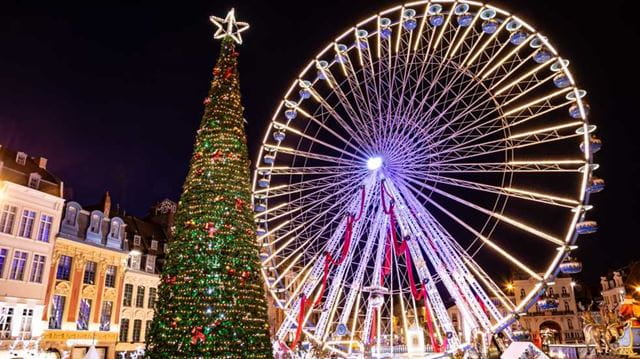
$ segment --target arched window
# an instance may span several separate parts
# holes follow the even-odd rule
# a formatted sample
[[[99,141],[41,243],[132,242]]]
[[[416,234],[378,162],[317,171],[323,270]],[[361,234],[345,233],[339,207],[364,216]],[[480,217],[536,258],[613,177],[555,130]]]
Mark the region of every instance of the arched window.
[[[111,224],[111,229],[110,236],[114,238],[119,238],[120,232],[120,225],[118,222],[114,221],[112,221]]]
[[[551,296],[555,295],[554,294],[554,290],[552,287],[548,289],[548,294]]]
[[[573,330],[574,328],[573,323],[571,319],[567,319],[567,323],[568,329]]]
[[[567,288],[563,286],[561,290],[562,294],[562,295],[566,295],[568,294],[566,289]]]
[[[570,306],[568,301],[564,301],[564,310],[566,311],[570,311]]]
[[[525,289],[521,289],[520,292],[520,296],[521,298],[525,297]]]
[[[92,214],[91,219],[90,226],[89,230],[94,233],[98,233],[100,230],[100,216],[97,214]]]

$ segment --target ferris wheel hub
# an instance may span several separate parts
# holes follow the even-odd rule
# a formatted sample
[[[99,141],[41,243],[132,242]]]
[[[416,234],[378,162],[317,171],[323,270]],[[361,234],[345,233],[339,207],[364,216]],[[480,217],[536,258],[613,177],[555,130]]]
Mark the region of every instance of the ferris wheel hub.
[[[382,157],[378,156],[374,156],[376,157],[372,157],[367,160],[367,168],[372,171],[376,170],[382,167],[383,163],[383,161]]]

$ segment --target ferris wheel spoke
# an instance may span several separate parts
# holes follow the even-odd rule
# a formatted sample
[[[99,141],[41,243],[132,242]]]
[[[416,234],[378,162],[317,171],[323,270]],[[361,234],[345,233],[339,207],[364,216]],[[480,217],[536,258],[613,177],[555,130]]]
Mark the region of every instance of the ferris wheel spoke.
[[[465,180],[438,175],[425,174],[420,177],[416,176],[412,177],[417,180],[423,179],[440,184],[450,185],[458,187],[491,193],[512,198],[517,198],[529,201],[533,201],[555,206],[572,209],[580,203],[576,200],[532,191],[510,187],[501,187]]]
[[[452,213],[428,196],[424,195],[421,191],[410,184],[404,184],[415,193],[433,206],[452,219],[480,240],[490,248],[502,256],[509,262],[513,264],[537,280],[542,280],[542,277],[536,272],[508,252],[476,230],[464,221]]]
[[[324,191],[321,193],[313,193],[307,194],[296,199],[298,206],[291,208],[287,207],[285,202],[283,206],[279,204],[263,212],[260,212],[253,216],[256,218],[264,217],[266,221],[274,221],[291,215],[297,212],[302,212],[311,210],[322,205],[323,202],[317,200],[320,194],[326,195],[323,197],[324,201],[329,201],[334,198],[342,198],[341,195],[351,192],[353,188],[345,187],[336,191]]]
[[[374,113],[370,107],[370,102],[367,101],[360,85],[360,81],[357,75],[352,62],[349,57],[345,55],[348,60],[340,63],[348,83],[359,113],[359,119],[361,119],[361,124],[369,129],[369,133],[374,133],[374,129],[370,127],[371,122],[367,120],[374,118]]]
[[[298,136],[306,139],[312,142],[333,150],[354,159],[364,161],[366,160],[366,157],[361,157],[351,152],[342,149],[328,143],[315,137],[306,134],[288,125],[280,123],[274,121],[274,124],[279,127],[286,130],[286,131],[291,132]]]
[[[441,245],[440,253],[449,253],[451,259],[458,264],[458,268],[467,274],[465,277],[475,289],[475,292],[482,296],[486,306],[490,308],[494,317],[498,322],[502,320],[502,317],[493,303],[475,280],[475,277],[468,275],[467,264],[474,265],[479,268],[471,268],[476,275],[494,295],[500,299],[505,308],[512,309],[515,307],[508,298],[504,301],[504,294],[494,282],[482,271],[468,254],[460,246],[455,240],[445,239],[438,243]],[[411,216],[424,224],[425,219],[429,219],[441,234],[445,233],[439,237],[453,238],[446,230],[420,203],[406,188],[402,188],[401,190],[411,207],[416,211],[415,216],[412,212]]]
[[[502,31],[505,27],[508,22],[512,17],[508,17],[507,19],[503,21],[494,33],[490,35],[480,47],[476,50],[474,44],[474,48],[468,53],[467,58],[460,64],[468,69],[472,66],[475,61],[479,59],[486,49],[492,42],[497,41],[497,37]]]
[[[523,108],[519,109],[519,113],[510,113],[508,123],[503,125],[499,124],[502,119],[508,117],[505,115],[496,117],[490,120],[484,121],[485,125],[481,127],[477,124],[488,116],[484,115],[469,122],[462,128],[450,135],[433,142],[428,146],[428,150],[432,151],[437,146],[445,145],[449,142],[455,140],[456,137],[467,136],[471,140],[459,141],[459,145],[465,145],[472,141],[485,138],[502,132],[506,129],[510,129],[529,122],[551,112],[564,107],[571,102],[566,102],[555,105],[547,101],[532,108]]]
[[[359,133],[364,137],[361,138],[368,140],[371,144],[371,139],[368,127],[365,122],[364,115],[358,110],[354,109],[347,95],[334,76],[329,67],[325,68],[320,68],[324,78],[331,88],[333,94],[335,94],[338,101],[349,117],[352,123],[359,129]],[[345,54],[337,56],[342,56],[346,59],[349,57]],[[336,112],[333,108],[332,112]],[[345,76],[349,76],[346,73]]]
[[[344,165],[358,166],[362,162],[358,162],[339,157],[299,150],[287,147],[279,147],[278,152],[310,159],[314,159],[324,161],[330,163]]]
[[[521,161],[496,162],[474,163],[432,163],[413,167],[417,169],[427,169],[434,172],[443,173],[466,173],[515,172],[581,172],[585,164],[584,160],[525,160]]]
[[[307,167],[302,167],[294,166],[290,167],[286,166],[262,167],[257,167],[257,171],[261,173],[267,173],[272,176],[308,175],[328,175],[332,174],[339,175],[346,175],[356,173],[362,170],[362,165],[351,165],[349,166],[337,166]]]
[[[501,76],[497,82],[491,84],[490,89],[496,96],[499,96],[506,91],[515,87],[522,82],[530,78],[547,67],[552,63],[558,59],[554,57],[545,62],[540,64],[536,66],[532,69],[521,75],[512,81],[501,87],[497,89],[495,89],[505,81],[511,78],[511,76],[520,72],[520,66],[525,66],[526,62],[522,62],[514,69],[519,71],[512,71],[503,76]],[[526,59],[532,58],[534,54],[533,53]]]
[[[497,152],[510,151],[527,147],[545,144],[553,142],[566,140],[581,136],[579,133],[561,134],[560,131],[571,128],[576,129],[583,123],[578,121],[573,121],[564,124],[513,134],[506,138],[471,144],[467,140],[467,145],[458,145],[443,146],[439,152],[427,156],[427,158],[432,158],[437,162],[447,162],[465,160],[470,158],[492,154]]]
[[[352,141],[346,139],[331,128],[331,127],[327,126],[325,122],[318,119],[304,110],[298,107],[298,111],[305,117],[312,121],[330,134],[334,137],[338,139],[343,143],[353,150],[362,155],[366,155],[365,154],[360,147],[355,145]],[[348,132],[352,129],[348,128],[344,128]],[[341,121],[336,121],[339,123]]]
[[[313,190],[324,190],[328,187],[338,187],[342,185],[353,184],[354,182],[353,178],[349,177],[345,174],[341,174],[337,175],[332,175],[286,185],[284,184],[266,188],[254,192],[257,194],[265,194],[266,198],[273,198]]]
[[[478,76],[483,80],[487,79],[490,75],[496,71],[505,64],[516,57],[516,55],[536,36],[532,35],[528,35],[526,39],[520,44],[516,46],[504,56],[497,61],[487,71],[487,67],[492,64],[492,61],[495,60],[495,57],[489,61],[487,63],[483,68],[476,73],[476,76]],[[525,61],[518,61],[519,65],[520,63],[524,64]],[[516,61],[519,59],[515,59]]]
[[[539,229],[530,226],[518,220],[494,211],[490,210],[438,188],[407,177],[407,181],[408,181],[426,189],[432,191],[458,203],[466,206],[502,222],[509,224],[514,227],[540,238],[557,245],[562,246],[564,245],[564,241]]]
[[[468,25],[462,34],[456,45],[452,46],[452,50],[447,53],[448,58],[452,59],[456,56],[457,51],[462,47],[465,42],[470,37],[468,37],[474,28],[476,23],[480,17],[481,9],[476,12],[476,13],[473,17],[472,22],[471,20],[469,27]],[[459,62],[462,64],[464,61]],[[457,55],[458,57],[463,55]]]
[[[353,128],[351,124],[344,119],[327,101],[317,90],[312,87],[309,87],[309,91],[311,95],[319,104],[322,111],[324,111],[325,115],[327,114],[347,132],[356,142],[362,146],[366,144],[366,143],[360,132]],[[316,117],[311,115],[307,112],[302,112],[308,117]],[[322,121],[318,120],[318,122],[322,122],[323,124],[327,121]]]

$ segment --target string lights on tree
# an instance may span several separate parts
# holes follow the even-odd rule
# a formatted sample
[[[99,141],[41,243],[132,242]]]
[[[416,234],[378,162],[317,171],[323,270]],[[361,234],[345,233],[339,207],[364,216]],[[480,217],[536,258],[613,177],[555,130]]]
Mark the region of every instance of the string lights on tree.
[[[157,308],[148,341],[147,356],[154,358],[273,358],[268,329],[267,308],[255,236],[254,222],[250,204],[249,162],[244,127],[237,66],[238,53],[234,45],[243,43],[240,34],[250,26],[246,23],[236,22],[233,8],[224,19],[212,16],[211,20],[218,28],[214,37],[222,40],[221,52],[213,71],[213,79],[209,93],[204,102],[205,110],[196,138],[193,155],[176,216],[176,229],[174,238],[169,244],[169,253],[164,267]]]

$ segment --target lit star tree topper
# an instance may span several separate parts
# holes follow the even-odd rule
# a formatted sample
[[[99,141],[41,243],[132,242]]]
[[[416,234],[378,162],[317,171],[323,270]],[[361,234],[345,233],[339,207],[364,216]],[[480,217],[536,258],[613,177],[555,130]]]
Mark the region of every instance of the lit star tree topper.
[[[249,28],[249,24],[245,22],[237,22],[235,18],[235,10],[232,8],[227,14],[224,19],[219,17],[214,16],[210,16],[210,21],[218,27],[214,35],[214,39],[222,39],[228,36],[232,38],[237,44],[242,44],[242,40],[241,33]]]

